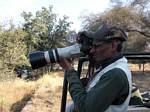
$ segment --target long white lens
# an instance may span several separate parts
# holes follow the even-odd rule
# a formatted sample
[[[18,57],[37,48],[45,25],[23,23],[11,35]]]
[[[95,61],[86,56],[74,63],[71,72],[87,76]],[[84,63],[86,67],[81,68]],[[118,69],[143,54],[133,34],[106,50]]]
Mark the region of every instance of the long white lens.
[[[68,47],[62,48],[57,48],[57,49],[59,56],[62,56],[66,58],[78,57],[80,54],[80,46],[81,48],[80,44],[76,44]]]
[[[44,66],[48,64],[57,63],[59,62],[59,56],[64,56],[62,57],[68,58],[79,57],[80,55],[80,49],[81,45],[79,44],[74,44],[74,45],[67,47],[63,48],[59,48],[51,49],[45,52],[40,51],[31,53],[29,54],[30,62],[32,66],[33,69],[36,69]]]

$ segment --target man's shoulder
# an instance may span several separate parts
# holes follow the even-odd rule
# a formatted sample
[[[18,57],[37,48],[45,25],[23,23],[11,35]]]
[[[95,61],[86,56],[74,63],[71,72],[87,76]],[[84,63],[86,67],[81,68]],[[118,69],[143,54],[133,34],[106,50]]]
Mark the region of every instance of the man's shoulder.
[[[107,72],[101,77],[103,79],[101,80],[109,81],[110,82],[112,87],[117,87],[119,89],[120,88],[122,92],[120,94],[128,93],[129,84],[127,76],[125,72],[120,68],[115,68],[113,69],[112,69]]]
[[[114,78],[116,80],[127,80],[127,77],[125,72],[120,68],[114,68],[106,72],[103,76],[105,79],[105,77]]]

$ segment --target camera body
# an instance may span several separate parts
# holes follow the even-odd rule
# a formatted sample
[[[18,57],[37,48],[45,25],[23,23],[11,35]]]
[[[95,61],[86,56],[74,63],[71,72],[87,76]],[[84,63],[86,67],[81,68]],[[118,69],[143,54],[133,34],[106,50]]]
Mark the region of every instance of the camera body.
[[[59,61],[59,56],[62,56],[69,59],[72,58],[76,58],[82,56],[82,57],[87,56],[89,55],[89,51],[90,51],[92,44],[93,39],[92,41],[92,39],[86,36],[86,32],[85,31],[83,32],[79,32],[76,38],[77,38],[77,43],[76,43],[73,45],[62,48],[58,48],[50,49],[47,51],[39,51],[33,52],[29,54],[29,60],[31,64],[32,69],[37,69],[41,67],[48,65],[46,64],[58,63]]]

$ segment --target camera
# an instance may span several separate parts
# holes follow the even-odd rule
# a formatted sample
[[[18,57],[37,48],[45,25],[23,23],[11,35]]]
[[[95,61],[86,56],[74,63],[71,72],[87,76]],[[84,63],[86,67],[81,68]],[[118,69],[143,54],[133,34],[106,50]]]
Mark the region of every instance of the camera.
[[[88,33],[85,31],[81,32],[79,32],[76,36],[76,38],[77,42],[73,45],[62,48],[58,48],[50,49],[47,51],[37,51],[30,53],[29,54],[29,60],[31,64],[32,69],[37,69],[41,67],[48,65],[46,64],[58,63],[59,61],[59,56],[62,56],[69,59],[72,58],[76,58],[82,56],[82,57],[90,55],[89,54],[89,52],[91,48],[92,44],[92,39],[90,38],[86,35]]]

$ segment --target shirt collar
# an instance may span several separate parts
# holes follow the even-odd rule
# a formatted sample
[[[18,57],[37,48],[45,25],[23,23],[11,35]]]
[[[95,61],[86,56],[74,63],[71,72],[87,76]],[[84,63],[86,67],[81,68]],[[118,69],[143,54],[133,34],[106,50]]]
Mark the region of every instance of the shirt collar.
[[[102,62],[99,68],[100,69],[102,69],[114,62],[123,57],[123,55],[124,54],[120,53],[119,54],[112,58],[107,59]]]

